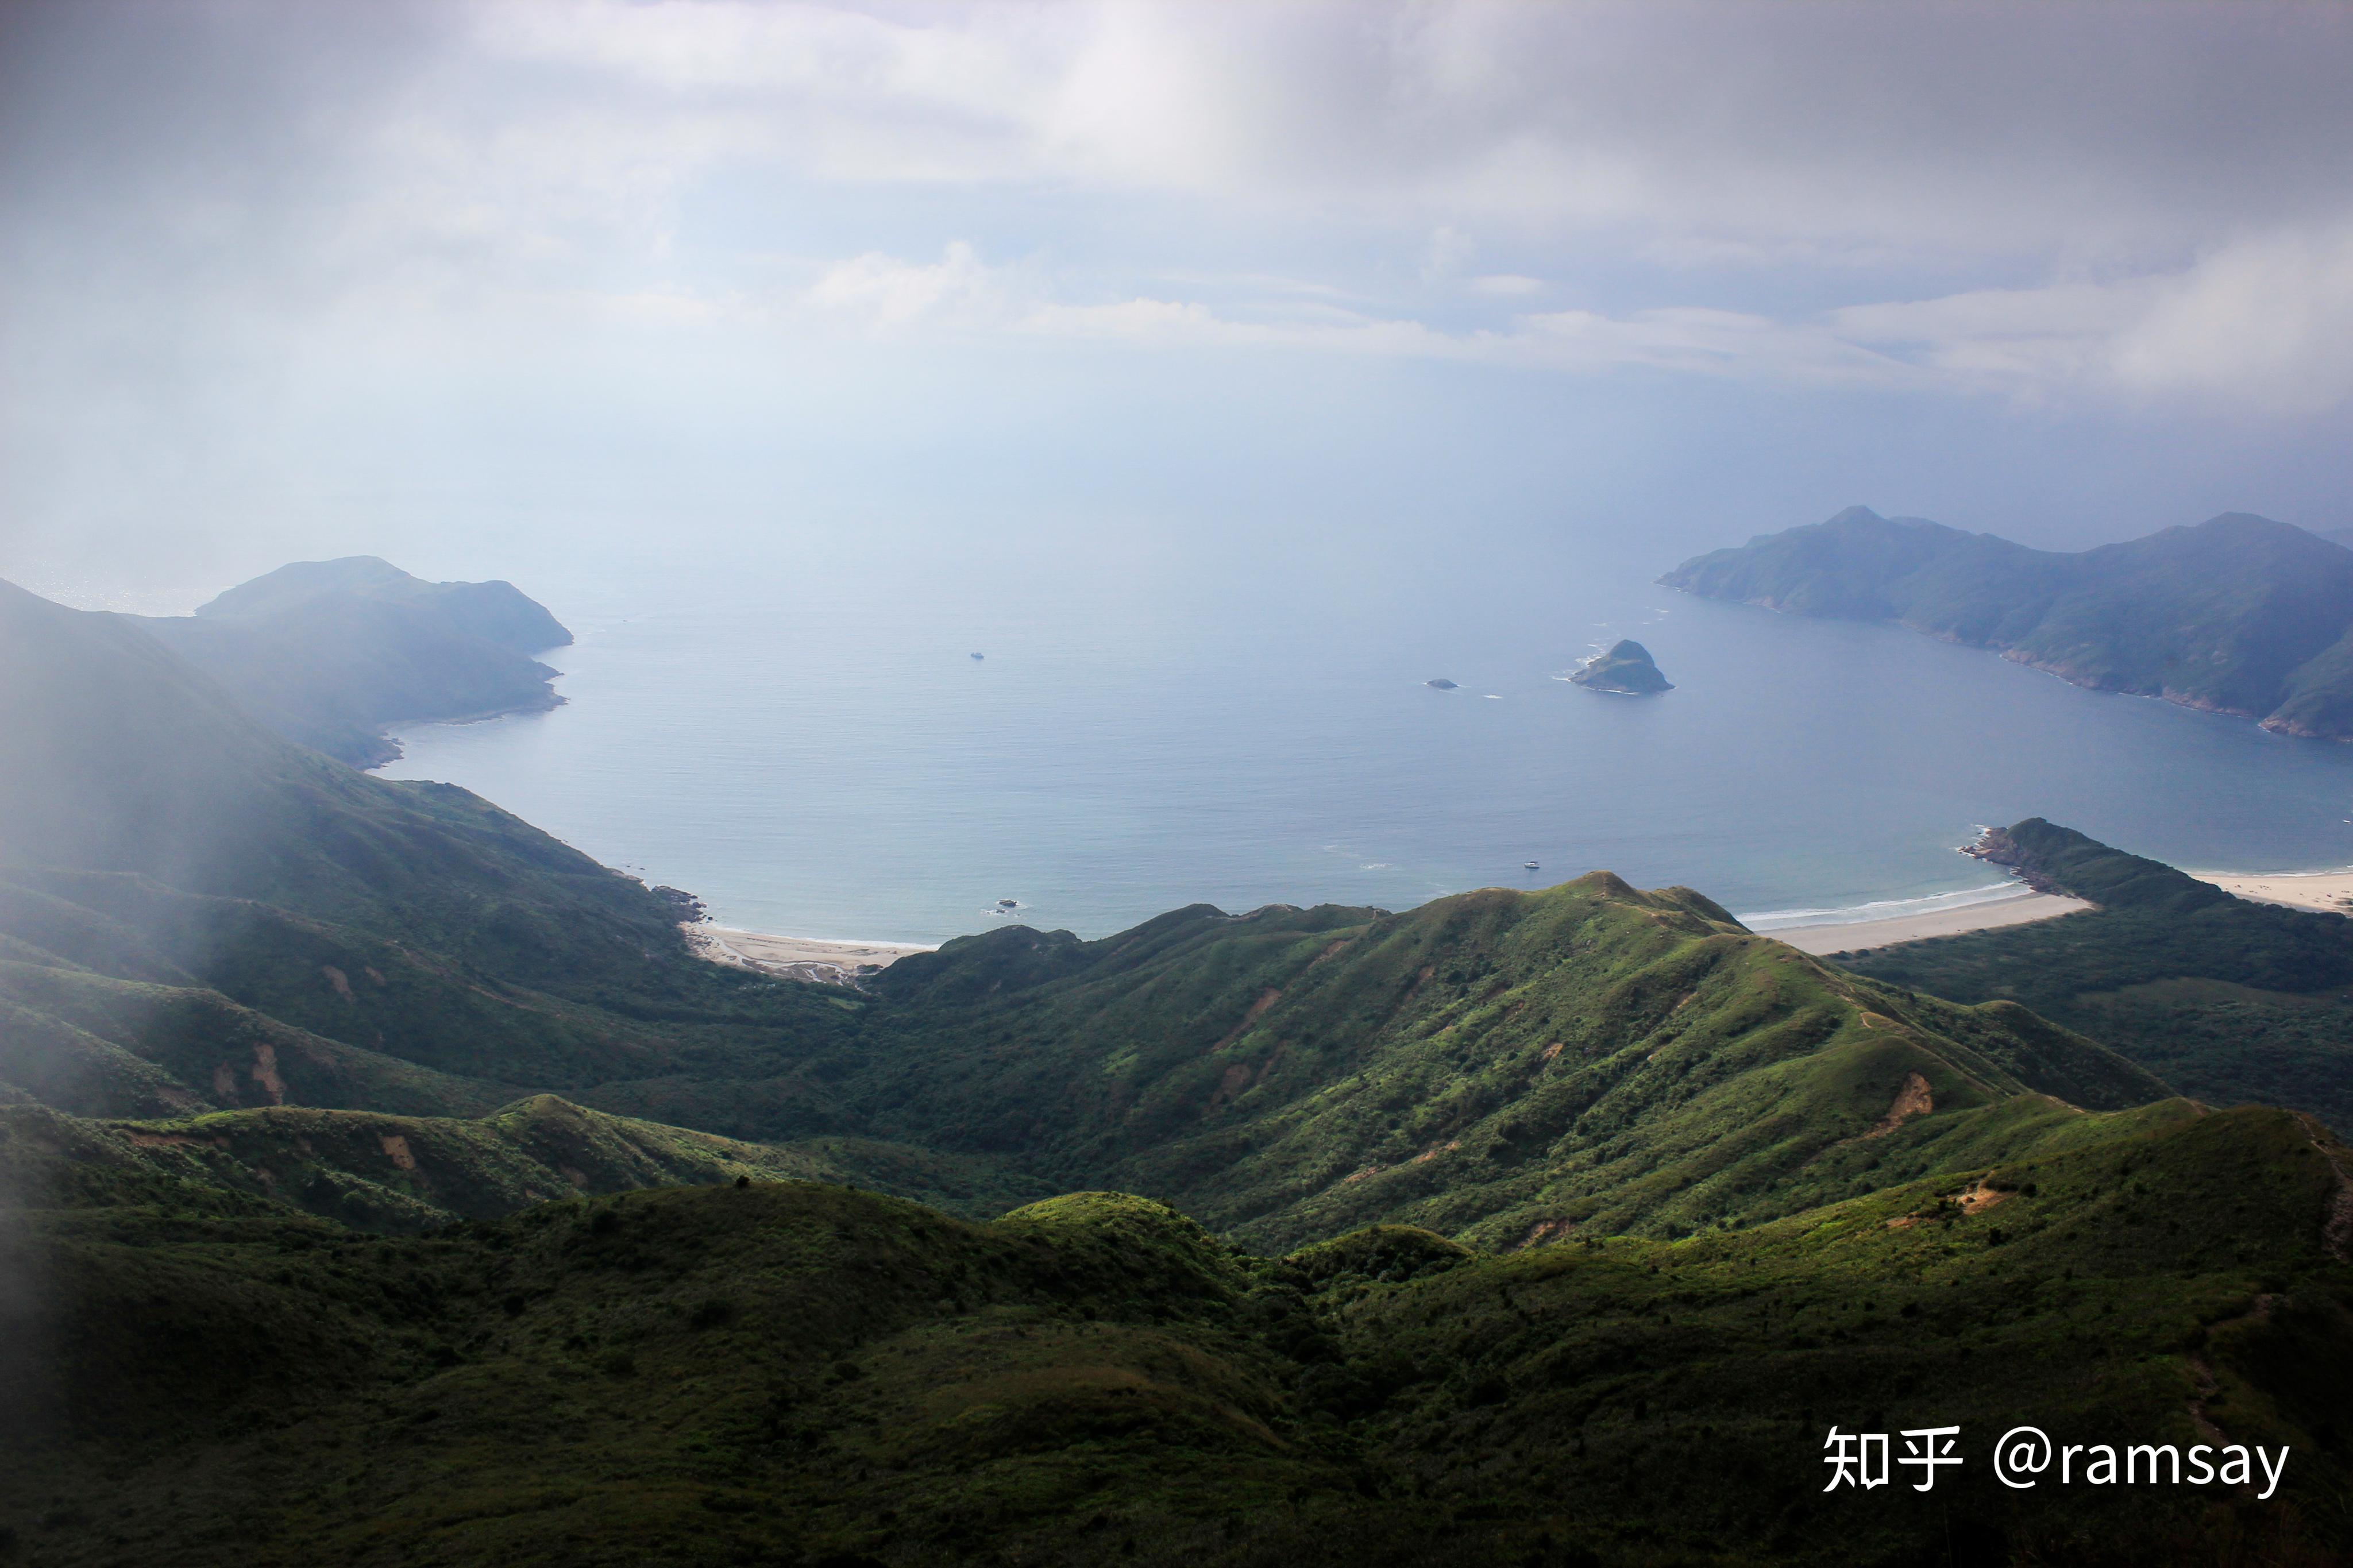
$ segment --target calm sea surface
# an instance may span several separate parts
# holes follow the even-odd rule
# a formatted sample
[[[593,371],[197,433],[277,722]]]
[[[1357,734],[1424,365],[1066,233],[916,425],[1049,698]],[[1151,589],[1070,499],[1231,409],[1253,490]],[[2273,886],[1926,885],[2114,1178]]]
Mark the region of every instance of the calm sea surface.
[[[1566,542],[1504,559],[1418,548],[1263,550],[1244,540],[1205,554],[1096,541],[933,548],[840,537],[785,552],[685,552],[554,563],[520,583],[574,627],[578,645],[549,655],[568,705],[546,714],[406,731],[406,756],[385,774],[462,784],[606,861],[701,894],[722,923],[791,934],[934,942],[1007,918],[1100,936],[1179,905],[1340,902],[1397,909],[1480,885],[1543,886],[1605,867],[1642,886],[1690,884],[1743,913],[1841,910],[1986,888],[1988,869],[1952,852],[1977,826],[2039,815],[2177,864],[2284,870],[2353,863],[2353,748],[2269,737],[2250,722],[2078,689],[2033,670],[1890,627],[1816,622],[1689,599],[1647,582],[1672,559],[1593,563]],[[1592,694],[1560,679],[1592,648],[1624,635],[1644,641],[1678,689],[1648,700]]]

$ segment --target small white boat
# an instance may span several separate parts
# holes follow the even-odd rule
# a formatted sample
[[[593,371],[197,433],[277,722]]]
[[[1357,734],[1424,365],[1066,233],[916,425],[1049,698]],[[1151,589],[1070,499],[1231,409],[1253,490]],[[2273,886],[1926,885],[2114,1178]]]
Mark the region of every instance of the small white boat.
[[[1540,869],[1539,862],[1532,860],[1523,862],[1525,870],[1533,871]]]

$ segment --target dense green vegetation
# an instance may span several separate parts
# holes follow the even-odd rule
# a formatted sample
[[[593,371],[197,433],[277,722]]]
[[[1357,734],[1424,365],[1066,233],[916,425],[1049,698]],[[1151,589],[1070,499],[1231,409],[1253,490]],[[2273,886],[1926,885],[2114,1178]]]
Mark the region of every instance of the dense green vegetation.
[[[2159,863],[2118,851],[2063,827],[2032,818],[2006,830],[1995,852],[2042,883],[2092,900],[2101,908],[2061,919],[1905,945],[1841,959],[1849,968],[1888,983],[1971,1002],[2013,1001],[2113,1046],[2185,1092],[2216,1104],[2270,1103],[2313,1111],[2342,1133],[2353,1129],[2353,920],[2242,900]]]
[[[1647,694],[1673,689],[1643,645],[1630,639],[1621,639],[1607,650],[1589,660],[1570,678],[1574,683],[1602,690],[1633,694]]]
[[[2200,524],[2073,554],[2045,552],[1912,518],[1884,519],[1856,506],[1822,523],[1787,531],[1688,561],[1659,581],[1689,592],[1804,615],[1895,621],[1951,641],[1990,649],[2088,687],[2161,697],[2193,707],[2256,717],[2269,729],[2295,734],[2353,740],[2353,551],[2294,527],[2247,514],[2223,514]]]
[[[2316,1124],[2268,1109],[2209,1114],[2117,1054],[2002,996],[1963,1005],[1756,937],[1691,889],[1638,890],[1605,872],[1535,894],[1488,889],[1409,910],[1188,908],[1102,942],[1005,928],[901,962],[860,991],[789,984],[693,960],[669,902],[460,790],[381,782],[283,742],[132,625],[0,591],[0,1559],[46,1563],[1495,1563],[2199,1562],[2302,1568],[2353,1548],[2344,1419],[2353,1370],[2353,1159]],[[2073,1438],[2293,1445],[2285,1489],[2008,1493],[1983,1468],[1991,1437],[2026,1419]],[[1820,1493],[1823,1432],[1961,1423],[1972,1461],[1934,1497]],[[2201,920],[2199,894],[2026,824],[2038,874]]]
[[[887,1136],[1008,1161],[1058,1185],[1113,1185],[1153,1194],[1254,1245],[1285,1247],[1372,1222],[1411,1222],[1494,1246],[1582,1226],[1668,1234],[1781,1215],[1885,1182],[1836,1152],[1909,1106],[1873,1143],[1872,1164],[1935,1165],[1941,1136],[1967,1110],[2034,1092],[2104,1108],[2159,1099],[2165,1086],[2098,1047],[2004,1003],[1973,1010],[1862,981],[1737,927],[1718,906],[1683,889],[1644,894],[1602,872],[1539,894],[1490,889],[1394,915],[1344,910],[1181,910],[1100,943],[1003,930],[885,971],[848,1100]]]
[[[1357,1232],[1276,1260],[1242,1254],[1163,1205],[1102,1193],[1053,1198],[983,1225],[838,1187],[770,1182],[552,1204],[419,1238],[371,1239],[242,1194],[138,1172],[53,1184],[12,1235],[13,1261],[52,1282],[46,1313],[9,1324],[7,1376],[26,1418],[5,1430],[0,1514],[23,1561],[280,1563],[2326,1563],[2341,1550],[2353,1280],[2323,1233],[2346,1155],[2278,1111],[2203,1116],[2175,1103],[2025,1130],[1988,1170],[1909,1184],[1755,1228],[1675,1242],[1596,1237],[1495,1257],[1399,1226]],[[2292,1446],[2284,1492],[2266,1504],[2220,1488],[2006,1492],[1986,1472],[1991,1436],[2027,1419],[2066,1439]],[[1822,1494],[1822,1431],[1959,1424],[1968,1462],[1936,1491]]]
[[[344,762],[369,767],[400,754],[384,726],[406,721],[459,719],[551,707],[561,701],[547,684],[555,672],[529,655],[572,642],[571,634],[543,608],[504,582],[433,584],[421,581],[375,557],[292,564],[226,592],[188,617],[141,619],[141,626],[193,666],[231,690],[244,707],[282,735]]]

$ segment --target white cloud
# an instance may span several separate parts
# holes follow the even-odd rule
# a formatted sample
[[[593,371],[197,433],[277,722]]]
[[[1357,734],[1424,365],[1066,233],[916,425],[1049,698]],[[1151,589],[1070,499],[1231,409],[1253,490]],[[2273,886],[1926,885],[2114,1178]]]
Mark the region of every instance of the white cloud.
[[[368,28],[264,3],[169,10],[168,49],[96,0],[43,13],[62,41],[0,51],[1,310],[32,358],[136,383],[169,358],[195,382],[230,357],[293,362],[353,321],[394,337],[465,339],[484,318],[627,322],[681,335],[731,328],[1045,336],[1106,343],[1221,345],[1458,360],[1585,375],[1630,369],[1774,383],[1854,383],[2030,400],[2194,401],[2295,415],[2352,398],[2353,7],[2273,7],[2260,27],[2188,9],[1450,3],[835,5],[715,0],[506,0],[370,7]]]
[[[1420,273],[1427,282],[1455,277],[1463,271],[1475,258],[1478,247],[1472,237],[1451,226],[1440,226],[1431,235],[1424,249]]]
[[[962,241],[928,265],[871,253],[830,268],[801,298],[805,306],[883,328],[1089,340],[1142,348],[1228,346],[1452,360],[1584,375],[1638,369],[1800,384],[1861,384],[2046,402],[2088,396],[2159,397],[2296,413],[2325,409],[2353,396],[2353,231],[2318,237],[2271,236],[2224,249],[2181,272],[1859,305],[1791,318],[1693,305],[1615,313],[1578,308],[1517,315],[1486,327],[1446,331],[1403,314],[1382,315],[1325,300],[1270,300],[1246,318],[1194,300],[1136,297],[1096,301],[1068,298],[1075,286],[1034,265],[992,268]],[[1536,279],[1479,279],[1472,287],[1506,299],[1545,288]]]
[[[2147,394],[2220,396],[2286,412],[2306,412],[2338,405],[2353,395],[2353,225],[2323,234],[2277,234],[2229,246],[2155,290],[2149,308],[2116,337],[2110,372],[2121,386]]]
[[[948,310],[965,318],[1001,316],[1005,289],[968,244],[952,242],[938,264],[913,264],[879,253],[870,253],[831,267],[806,293],[807,302],[822,310],[847,313],[884,327],[894,327]]]
[[[1311,203],[1550,232],[1564,225],[1635,225],[1638,244],[1722,259],[1937,250],[2000,255],[2056,246],[2122,254],[2196,245],[2221,226],[2274,226],[2353,189],[2353,9],[2279,5],[2262,14],[2019,4],[1932,9],[1873,5],[1492,4],[988,4],[888,11],[748,0],[510,0],[477,9],[470,47],[522,68],[577,73],[606,104],[633,117],[748,105],[764,123],[751,137],[796,167],[831,179],[1041,183]]]

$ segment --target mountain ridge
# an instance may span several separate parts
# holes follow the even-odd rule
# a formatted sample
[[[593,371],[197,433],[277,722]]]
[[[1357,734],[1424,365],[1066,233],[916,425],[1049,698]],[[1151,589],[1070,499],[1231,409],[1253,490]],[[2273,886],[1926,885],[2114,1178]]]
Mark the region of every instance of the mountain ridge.
[[[558,672],[529,656],[573,642],[573,636],[548,611],[506,582],[427,584],[374,556],[293,563],[228,590],[185,617],[126,617],[235,693],[241,704],[281,735],[354,766],[375,767],[401,754],[385,728],[401,722],[464,721],[554,708],[564,700],[549,685]]]
[[[1690,559],[1658,579],[1684,592],[1801,615],[1896,622],[1932,637],[1988,649],[2092,689],[2155,696],[2192,708],[2253,718],[2276,733],[2353,741],[2353,551],[2291,525],[2241,512],[2074,553],[2047,552],[1914,518],[1886,518],[1855,506],[1827,520]]]

